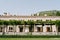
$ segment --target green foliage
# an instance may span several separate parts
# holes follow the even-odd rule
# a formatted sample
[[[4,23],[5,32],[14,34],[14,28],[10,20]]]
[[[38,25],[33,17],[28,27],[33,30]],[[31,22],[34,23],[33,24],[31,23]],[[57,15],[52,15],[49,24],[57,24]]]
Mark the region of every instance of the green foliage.
[[[36,20],[36,23],[38,24],[42,24],[45,23],[41,20]]]
[[[60,12],[58,11],[57,10],[56,16],[60,16]]]
[[[15,21],[13,20],[9,20],[9,25],[15,25]]]
[[[55,24],[55,21],[49,20],[47,20],[43,23],[48,24]]]
[[[60,35],[0,35],[0,38],[60,38]]]
[[[21,20],[18,20],[17,23],[17,25],[20,25],[21,24]]]
[[[8,20],[10,21],[6,20],[0,20],[0,25],[29,25],[40,24],[57,24],[55,25],[60,26],[60,20],[53,21],[51,20],[41,21],[43,20],[35,20],[37,21],[31,20],[26,21],[22,20]]]
[[[34,16],[44,16],[46,14],[48,16],[60,16],[60,11],[56,10],[52,10],[48,11],[43,11],[33,14]],[[37,14],[38,14],[39,15],[37,15]]]
[[[9,21],[3,20],[3,24],[5,25],[9,25]]]
[[[0,20],[0,25],[4,25],[3,20]]]
[[[57,26],[60,26],[60,20],[56,20],[56,22],[55,22]]]

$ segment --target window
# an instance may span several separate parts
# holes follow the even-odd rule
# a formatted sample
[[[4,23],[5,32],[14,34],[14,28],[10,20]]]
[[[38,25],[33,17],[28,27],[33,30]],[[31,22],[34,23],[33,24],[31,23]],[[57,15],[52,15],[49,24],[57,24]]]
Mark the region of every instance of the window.
[[[58,32],[60,32],[60,27],[58,27]]]
[[[0,31],[1,33],[3,28],[1,27],[0,27]]]
[[[23,27],[19,27],[19,32],[23,32]]]
[[[13,27],[9,27],[9,32],[13,32]]]
[[[47,27],[47,32],[50,32],[50,27]]]
[[[37,32],[42,32],[42,30],[43,32],[42,27],[37,27]]]

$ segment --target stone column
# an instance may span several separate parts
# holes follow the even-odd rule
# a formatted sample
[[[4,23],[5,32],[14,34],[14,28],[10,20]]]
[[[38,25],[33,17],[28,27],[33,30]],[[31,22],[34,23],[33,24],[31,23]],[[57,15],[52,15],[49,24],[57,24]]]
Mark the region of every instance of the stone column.
[[[56,25],[52,25],[52,32],[57,35],[58,34],[57,30]]]
[[[56,25],[52,25],[52,32],[57,32]]]
[[[40,26],[40,32],[44,31],[43,30],[42,26],[41,28]]]
[[[16,31],[16,29],[17,25],[14,25],[14,29],[13,27],[14,31],[15,33]]]
[[[34,27],[34,32],[37,32],[37,28],[35,24]]]
[[[5,32],[7,32],[7,26],[5,26],[4,30],[5,28]]]
[[[4,36],[7,31],[5,30],[7,30],[6,25],[2,25],[3,30],[2,28],[3,34]]]
[[[44,25],[43,28],[43,32],[46,32],[47,28],[46,30],[47,25]]]
[[[17,25],[16,28],[16,32],[19,32],[19,25]]]
[[[8,31],[8,29],[7,31],[8,27],[7,25],[6,30],[7,33]]]
[[[29,32],[29,25],[26,25],[25,30],[25,32]]]
[[[25,32],[25,29],[26,25],[23,25],[23,32]]]
[[[52,33],[52,25],[50,25],[50,30]]]

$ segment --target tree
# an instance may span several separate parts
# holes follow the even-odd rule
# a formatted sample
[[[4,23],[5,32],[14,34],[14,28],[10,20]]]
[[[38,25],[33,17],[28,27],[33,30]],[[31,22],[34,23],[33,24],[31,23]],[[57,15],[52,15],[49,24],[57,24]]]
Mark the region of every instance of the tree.
[[[4,25],[3,21],[5,20],[0,20],[0,25]]]
[[[60,20],[56,20],[55,22],[57,31],[57,35],[59,30],[58,28],[60,27]]]
[[[57,10],[56,16],[60,16],[60,12],[58,11]]]

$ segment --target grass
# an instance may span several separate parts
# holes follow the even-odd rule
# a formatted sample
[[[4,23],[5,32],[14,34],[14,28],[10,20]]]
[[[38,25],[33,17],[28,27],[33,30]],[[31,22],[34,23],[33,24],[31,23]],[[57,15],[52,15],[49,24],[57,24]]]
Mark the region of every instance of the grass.
[[[43,36],[23,36],[19,35],[21,36],[16,35],[12,36],[14,35],[7,36],[9,35],[0,35],[0,40],[60,40],[60,35],[50,36],[47,35]]]
[[[60,38],[0,38],[0,40],[60,40]]]

